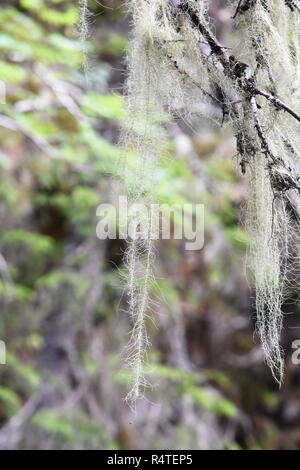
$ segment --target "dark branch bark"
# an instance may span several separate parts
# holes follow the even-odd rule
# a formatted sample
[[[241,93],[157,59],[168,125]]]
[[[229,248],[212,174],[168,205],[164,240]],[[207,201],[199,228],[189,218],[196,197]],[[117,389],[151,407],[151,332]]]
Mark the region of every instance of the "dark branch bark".
[[[257,3],[257,0],[245,0],[243,4],[243,0],[239,0],[239,2],[234,15],[232,18],[235,19],[237,15],[241,12],[244,12],[248,10],[252,7]]]
[[[269,156],[273,163],[276,163],[276,158],[273,154],[270,149],[266,138],[264,134],[263,130],[259,117],[258,113],[258,109],[255,97],[253,95],[250,99],[250,103],[254,122],[254,126],[256,130],[259,139],[261,143],[261,150],[264,155]]]
[[[284,0],[286,5],[287,5],[292,12],[296,11],[300,12],[300,8],[297,4],[297,0]]]
[[[264,97],[276,107],[276,108],[281,109],[287,112],[292,116],[298,121],[300,122],[300,114],[295,111],[281,100],[277,97],[262,90],[255,88],[254,92],[256,93],[254,94],[260,95]]]
[[[179,4],[178,8],[188,15],[192,23],[199,31],[204,38],[205,38],[211,49],[212,53],[216,55],[223,65],[229,64],[229,55],[225,52],[226,48],[221,45],[215,37],[206,27],[199,19],[197,13],[190,5],[188,1],[183,1]]]

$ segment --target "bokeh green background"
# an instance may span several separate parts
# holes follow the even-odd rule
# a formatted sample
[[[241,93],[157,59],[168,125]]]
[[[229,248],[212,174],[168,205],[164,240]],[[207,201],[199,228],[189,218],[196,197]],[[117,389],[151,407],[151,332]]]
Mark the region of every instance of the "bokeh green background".
[[[298,338],[297,304],[284,306],[286,317],[282,343],[285,350],[287,367],[285,382],[279,391],[264,363],[261,349],[254,334],[253,299],[243,270],[247,238],[242,225],[243,206],[246,195],[246,185],[237,168],[233,135],[224,129],[218,129],[209,119],[183,120],[177,116],[169,130],[168,155],[159,165],[156,195],[158,201],[169,203],[205,203],[205,245],[202,251],[187,252],[182,241],[160,241],[156,247],[156,282],[152,290],[154,301],[150,314],[157,324],[149,321],[148,329],[152,346],[148,354],[147,379],[153,386],[146,391],[146,399],[138,401],[135,415],[123,402],[127,387],[121,359],[131,326],[125,310],[122,282],[124,243],[118,240],[102,241],[96,238],[96,208],[100,202],[109,202],[112,196],[112,176],[118,172],[122,155],[117,145],[120,124],[124,118],[122,87],[126,73],[125,58],[129,25],[120,0],[91,1],[91,40],[87,46],[90,64],[87,81],[82,70],[81,47],[75,25],[78,20],[78,2],[69,0],[2,0],[0,8],[0,79],[6,90],[6,102],[0,105],[0,292],[1,298],[0,337],[7,345],[7,365],[0,365],[0,449],[300,449],[300,367],[291,363],[292,341]],[[230,2],[216,0],[211,7],[219,37],[230,39]]]

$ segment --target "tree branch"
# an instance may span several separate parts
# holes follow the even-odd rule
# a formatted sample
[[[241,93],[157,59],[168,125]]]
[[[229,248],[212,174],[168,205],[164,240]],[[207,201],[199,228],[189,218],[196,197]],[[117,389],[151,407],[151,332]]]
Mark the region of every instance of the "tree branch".
[[[245,0],[242,4],[243,0],[239,0],[239,2],[234,15],[232,18],[235,19],[237,15],[241,12],[244,12],[248,10],[252,7],[257,3],[257,0]]]
[[[260,95],[267,99],[275,108],[283,110],[288,113],[300,123],[300,114],[295,111],[279,98],[256,87],[255,79],[253,75],[248,73],[249,66],[236,59],[233,55],[228,55],[225,47],[220,44],[213,34],[208,28],[205,23],[201,21],[196,10],[191,5],[187,0],[182,0],[177,7],[188,16],[192,24],[200,33],[210,46],[211,52],[216,58],[222,68],[224,75],[232,80],[233,84],[236,86],[248,97],[253,118],[256,133],[261,146],[261,151],[265,156],[267,160],[267,166],[270,176],[270,181],[274,191],[281,192],[285,192],[291,189],[296,190],[300,195],[300,178],[293,169],[288,166],[281,157],[275,156],[270,148],[259,117],[258,107],[255,96]],[[243,5],[240,1],[237,9],[244,11],[255,5],[256,0],[247,0]],[[241,155],[242,159],[243,164],[243,155]],[[237,10],[235,16],[238,12]]]
[[[288,191],[292,189],[296,190],[300,195],[300,186],[299,177],[293,170],[293,169],[286,165],[282,158],[275,156],[272,152],[269,146],[261,124],[259,118],[257,105],[254,95],[250,99],[250,103],[253,116],[254,124],[258,137],[261,143],[261,151],[266,157],[271,159],[267,167],[269,171],[271,184],[274,190],[280,193]]]
[[[250,103],[254,122],[254,126],[256,130],[259,139],[261,143],[261,149],[262,153],[271,158],[272,162],[276,164],[276,158],[273,154],[270,149],[266,138],[263,131],[261,123],[259,118],[257,105],[256,100],[254,96],[253,95],[250,99]]]
[[[257,94],[264,97],[278,109],[281,109],[287,112],[298,121],[300,122],[300,114],[284,103],[282,100],[275,96],[257,88],[253,76],[246,78],[244,73],[248,66],[242,62],[238,60],[233,56],[229,56],[226,52],[226,48],[220,44],[216,38],[200,20],[196,12],[186,0],[184,0],[179,4],[179,8],[189,16],[191,22],[199,31],[204,38],[205,38],[211,49],[212,54],[216,56],[223,67],[224,74],[228,77],[235,81],[239,88],[251,97]]]
[[[254,91],[255,93],[264,97],[276,107],[276,108],[281,109],[287,112],[292,116],[298,121],[300,122],[300,114],[295,111],[281,100],[277,97],[262,90],[255,88]]]

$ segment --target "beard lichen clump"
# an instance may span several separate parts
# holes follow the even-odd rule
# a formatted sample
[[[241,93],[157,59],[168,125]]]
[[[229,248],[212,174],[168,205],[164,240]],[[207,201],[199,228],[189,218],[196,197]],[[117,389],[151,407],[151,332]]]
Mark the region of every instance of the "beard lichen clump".
[[[291,8],[291,2],[278,0],[254,1],[244,13],[240,12],[236,15],[237,26],[242,33],[245,44],[244,58],[249,61],[252,70],[256,88],[264,94],[258,93],[252,97],[251,109],[253,120],[245,124],[244,136],[250,135],[253,147],[247,159],[249,163],[249,188],[247,226],[250,237],[250,246],[248,256],[248,264],[256,290],[257,331],[263,347],[266,361],[277,381],[282,383],[284,367],[283,354],[280,347],[280,335],[282,327],[282,304],[285,298],[287,288],[292,278],[293,267],[297,260],[295,253],[299,229],[299,177],[300,131],[299,117],[293,109],[298,110],[300,103],[300,62],[299,37],[300,31],[299,12]],[[284,110],[279,102],[292,106],[291,113]]]
[[[167,140],[166,127],[170,119],[170,105],[172,101],[171,95],[179,97],[181,93],[180,81],[171,68],[168,49],[181,48],[180,44],[175,42],[178,38],[171,16],[171,11],[166,2],[155,0],[150,3],[138,0],[129,3],[133,21],[133,28],[128,59],[128,70],[127,91],[125,100],[126,108],[126,122],[121,137],[121,143],[125,151],[135,155],[133,163],[123,165],[125,188],[130,204],[143,203],[146,213],[139,212],[132,215],[128,223],[133,229],[125,256],[127,264],[128,307],[133,326],[128,347],[127,362],[131,371],[132,387],[127,397],[128,402],[132,404],[143,394],[146,383],[144,375],[144,361],[146,352],[149,346],[145,322],[150,303],[150,288],[154,255],[153,248],[153,236],[157,228],[152,213],[154,199],[153,190],[155,186],[157,165],[164,149],[164,145]]]
[[[143,394],[145,379],[143,374],[145,355],[149,345],[144,321],[149,311],[151,278],[154,255],[152,235],[157,230],[151,212],[157,177],[157,166],[167,140],[167,127],[174,113],[184,116],[193,113],[196,117],[201,114],[231,128],[235,135],[241,170],[247,176],[249,187],[246,224],[251,240],[247,258],[251,282],[255,287],[258,334],[262,344],[266,360],[276,380],[282,383],[284,364],[280,344],[280,336],[282,325],[282,304],[292,268],[300,214],[300,183],[299,174],[300,136],[300,55],[299,33],[300,13],[294,0],[251,0],[229,1],[239,45],[229,48],[219,42],[215,35],[214,23],[209,13],[211,1],[207,0],[127,0],[127,7],[132,19],[132,29],[128,58],[128,76],[125,96],[126,118],[121,135],[121,142],[125,155],[130,155],[130,162],[124,158],[122,171],[125,190],[131,202],[141,202],[150,210],[132,216],[129,222],[133,228],[126,255],[128,270],[127,278],[129,311],[133,322],[132,334],[129,349],[129,363],[134,383],[127,399],[132,403]],[[218,107],[220,112],[209,117],[210,109]]]

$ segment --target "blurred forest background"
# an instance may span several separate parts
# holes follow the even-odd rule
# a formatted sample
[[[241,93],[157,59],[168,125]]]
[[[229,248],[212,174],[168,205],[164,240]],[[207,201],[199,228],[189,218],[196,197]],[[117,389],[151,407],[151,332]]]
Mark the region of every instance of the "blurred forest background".
[[[162,241],[157,244],[155,302],[152,315],[157,326],[148,325],[152,346],[148,356],[147,377],[153,387],[146,391],[146,399],[138,401],[136,415],[122,402],[128,388],[122,365],[122,353],[128,340],[130,322],[124,310],[121,285],[123,241],[101,241],[96,238],[96,206],[110,200],[112,179],[121,157],[117,144],[119,125],[124,118],[122,88],[126,74],[125,59],[130,23],[121,0],[90,1],[92,34],[88,49],[90,58],[89,83],[83,74],[81,47],[75,25],[78,20],[78,2],[69,0],[0,0],[0,79],[6,86],[6,102],[0,105],[0,228],[0,292],[1,296],[0,337],[7,345],[7,365],[0,365],[0,449],[300,449],[300,366],[291,364],[292,341],[300,338],[298,307],[296,303],[284,306],[285,322],[282,343],[285,350],[287,367],[284,386],[279,390],[263,361],[262,351],[254,334],[255,311],[243,267],[247,240],[241,220],[246,192],[245,184],[236,167],[234,138],[226,131],[218,128],[208,119],[184,121],[178,117],[170,129],[169,159],[160,163],[157,200],[170,203],[205,203],[205,245],[202,251],[185,251],[182,241]],[[230,18],[235,5],[221,0],[214,0],[211,9],[218,37],[228,43],[236,39]],[[220,109],[208,109],[207,116],[220,113]]]

